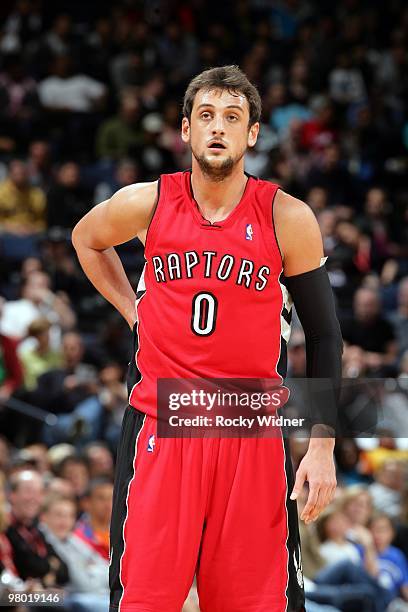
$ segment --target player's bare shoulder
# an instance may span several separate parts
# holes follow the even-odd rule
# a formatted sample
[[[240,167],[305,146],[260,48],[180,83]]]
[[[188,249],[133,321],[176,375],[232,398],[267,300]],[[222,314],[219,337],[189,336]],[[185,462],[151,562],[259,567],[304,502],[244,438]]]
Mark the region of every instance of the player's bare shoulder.
[[[323,255],[322,239],[319,226],[313,212],[307,204],[283,191],[278,189],[274,202],[273,213],[275,229],[278,242],[283,258],[285,275],[299,274],[320,265],[320,260]]]
[[[274,208],[274,218],[275,228],[281,233],[285,233],[288,229],[293,230],[301,230],[306,225],[306,230],[310,225],[315,226],[316,220],[313,212],[308,205],[304,202],[279,189],[275,197]]]
[[[145,236],[156,205],[158,194],[158,181],[144,183],[138,183],[127,186],[117,191],[110,199],[100,203],[89,211],[79,222],[74,229],[72,236],[73,243],[79,240],[82,242],[86,241],[87,245],[96,249],[103,249],[123,243],[137,236],[144,243]]]
[[[158,193],[158,180],[153,182],[139,183],[133,184],[125,187],[116,192],[111,198],[108,204],[108,213],[113,223],[117,222],[121,225],[128,225],[129,231],[132,227],[135,233],[144,244],[146,233],[155,209],[157,203]]]

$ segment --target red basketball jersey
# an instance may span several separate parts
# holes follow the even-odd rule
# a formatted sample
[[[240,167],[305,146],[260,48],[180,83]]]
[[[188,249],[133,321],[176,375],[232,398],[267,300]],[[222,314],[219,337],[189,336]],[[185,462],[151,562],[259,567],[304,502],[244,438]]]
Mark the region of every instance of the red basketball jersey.
[[[141,379],[133,382],[129,400],[131,405],[152,416],[156,416],[157,378],[269,378],[281,381],[286,369],[286,344],[290,330],[290,308],[288,292],[280,282],[282,260],[273,226],[273,202],[279,186],[249,175],[243,197],[227,218],[213,224],[203,218],[194,199],[191,187],[191,171],[160,176],[158,203],[147,234],[145,249],[146,263],[137,290],[138,344],[136,363]]]

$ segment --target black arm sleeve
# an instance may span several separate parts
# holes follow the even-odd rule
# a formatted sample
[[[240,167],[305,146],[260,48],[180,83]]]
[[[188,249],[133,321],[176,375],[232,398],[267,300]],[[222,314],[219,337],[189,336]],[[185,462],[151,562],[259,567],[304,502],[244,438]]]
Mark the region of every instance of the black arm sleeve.
[[[284,281],[290,293],[305,334],[307,368],[306,373],[307,379],[326,379],[313,385],[313,399],[319,401],[313,402],[311,413],[312,424],[321,423],[335,429],[337,420],[337,408],[340,391],[342,371],[342,353],[343,345],[340,327],[336,314],[333,294],[325,266],[320,267],[302,274],[286,277]]]

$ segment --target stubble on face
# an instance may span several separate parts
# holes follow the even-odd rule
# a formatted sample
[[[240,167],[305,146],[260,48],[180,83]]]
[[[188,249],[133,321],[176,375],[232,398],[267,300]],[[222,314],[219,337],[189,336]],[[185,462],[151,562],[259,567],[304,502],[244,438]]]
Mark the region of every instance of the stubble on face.
[[[206,177],[215,182],[220,182],[232,174],[233,170],[242,158],[245,152],[243,152],[237,157],[235,159],[231,156],[229,156],[225,159],[220,164],[216,162],[214,163],[207,158],[205,154],[198,155],[193,148],[191,148],[192,154],[196,160],[202,172]]]

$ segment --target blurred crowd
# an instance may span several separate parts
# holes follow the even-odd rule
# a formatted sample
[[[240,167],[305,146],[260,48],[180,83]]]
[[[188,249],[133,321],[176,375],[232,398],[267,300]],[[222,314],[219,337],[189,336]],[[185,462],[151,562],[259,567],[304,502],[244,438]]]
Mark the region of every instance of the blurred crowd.
[[[238,63],[260,90],[263,103],[261,133],[256,147],[247,154],[246,171],[275,182],[311,206],[322,230],[329,274],[345,341],[344,376],[350,378],[388,378],[394,381],[389,402],[395,413],[394,425],[407,408],[408,346],[408,139],[408,8],[402,0],[386,3],[345,0],[333,4],[315,0],[239,0],[232,2],[122,0],[78,3],[11,0],[0,5],[0,383],[0,468],[7,499],[0,511],[0,567],[32,589],[38,581],[63,587],[72,606],[105,606],[108,585],[100,577],[100,592],[86,590],[93,579],[78,575],[79,558],[94,576],[106,576],[108,511],[114,457],[127,395],[125,377],[131,349],[130,332],[117,313],[99,296],[81,272],[70,242],[71,228],[85,212],[123,186],[190,167],[190,155],[179,134],[182,95],[190,78],[204,68],[229,63]],[[302,526],[311,552],[304,564],[310,610],[382,611],[389,605],[402,610],[408,597],[406,475],[408,453],[396,427],[370,443],[337,440],[336,457],[341,485],[336,502],[316,528]],[[134,287],[144,263],[141,245],[135,240],[117,248]],[[305,352],[303,333],[295,326],[288,355],[290,376],[304,376]],[[305,448],[299,439],[292,441],[295,466]],[[350,508],[364,497],[366,509],[357,520]],[[328,571],[335,559],[341,570]],[[343,576],[341,583],[333,584],[333,576]]]
[[[66,609],[72,612],[89,612],[107,610],[108,602],[109,529],[113,488],[114,455],[106,442],[99,440],[87,443],[79,450],[72,444],[60,443],[49,446],[38,441],[18,448],[2,435],[0,441],[0,599],[10,593],[35,593],[36,588],[63,595]],[[337,440],[335,450],[338,484],[335,500],[321,515],[315,524],[300,523],[302,550],[298,579],[302,581],[303,570],[308,612],[403,612],[408,609],[408,517],[407,474],[408,450],[398,449],[394,440],[384,433],[377,446],[363,447],[351,438]],[[292,460],[296,469],[307,449],[307,438],[294,437],[291,441]],[[199,612],[193,589],[182,612]],[[299,502],[299,513],[305,503],[308,493],[305,487]]]

